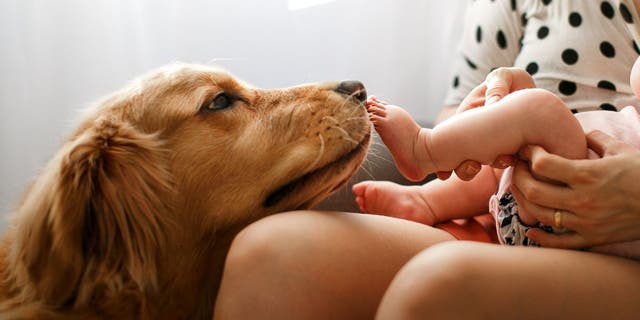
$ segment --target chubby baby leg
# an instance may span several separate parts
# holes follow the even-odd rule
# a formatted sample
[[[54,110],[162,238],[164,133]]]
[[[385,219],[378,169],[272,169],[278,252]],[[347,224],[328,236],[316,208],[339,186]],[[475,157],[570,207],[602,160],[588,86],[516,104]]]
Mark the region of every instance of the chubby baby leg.
[[[353,190],[356,196],[356,201],[363,212],[395,217],[430,225],[434,225],[454,219],[472,217],[486,213],[489,199],[495,192],[501,172],[485,166],[472,181],[464,181],[454,176],[446,180],[434,180],[420,186],[402,186],[394,183],[383,181],[364,181],[353,186]]]
[[[556,96],[546,90],[538,89],[526,89],[512,93],[493,105],[474,109],[461,113],[443,122],[432,129],[421,128],[403,108],[386,104],[373,98],[368,101],[368,110],[372,121],[383,141],[388,146],[401,173],[410,180],[419,180],[432,172],[453,170],[465,160],[474,160],[483,164],[491,164],[501,155],[516,154],[525,145],[540,145],[550,152],[570,159],[585,158],[587,154],[586,139],[582,128],[567,106]]]
[[[579,122],[564,103],[555,95],[543,89],[525,89],[510,94],[498,102],[490,106],[478,108],[463,112],[433,128],[429,135],[429,151],[432,156],[433,164],[440,172],[454,168],[464,160],[473,160],[486,164],[492,164],[499,155],[517,154],[521,148],[527,145],[540,145],[548,151],[564,157],[574,159],[587,157],[586,137]]]

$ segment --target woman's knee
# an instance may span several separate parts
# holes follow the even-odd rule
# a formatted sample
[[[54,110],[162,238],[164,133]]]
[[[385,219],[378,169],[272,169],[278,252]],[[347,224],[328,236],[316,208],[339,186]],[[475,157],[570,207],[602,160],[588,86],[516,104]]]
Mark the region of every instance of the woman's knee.
[[[487,284],[491,280],[484,276],[484,267],[478,265],[477,257],[474,253],[474,247],[488,245],[464,242],[446,242],[429,248],[422,252],[405,265],[393,281],[385,295],[381,304],[378,315],[380,319],[391,319],[400,316],[404,319],[420,319],[427,315],[438,319],[457,318],[482,312],[485,306],[483,299]]]
[[[291,216],[297,213],[284,213],[277,215],[268,217],[253,223],[238,233],[232,243],[227,256],[225,266],[225,272],[247,268],[255,269],[256,267],[263,268],[267,268],[271,264],[284,261],[280,258],[289,257],[296,259],[293,255],[296,251],[296,243],[300,244],[301,233],[305,228],[304,223],[297,223],[294,221],[290,221]],[[257,260],[261,263],[256,264]]]
[[[280,300],[290,300],[286,292],[277,292],[273,289],[283,285],[289,280],[290,270],[296,270],[295,266],[306,260],[304,256],[306,243],[300,237],[306,228],[307,224],[295,218],[295,213],[284,213],[284,214],[268,217],[253,223],[237,234],[231,245],[225,261],[224,269],[216,304],[216,318],[225,319],[251,318],[257,316],[253,313],[268,310],[275,312],[285,311],[275,307],[273,299]],[[252,309],[245,308],[248,303],[252,304]]]

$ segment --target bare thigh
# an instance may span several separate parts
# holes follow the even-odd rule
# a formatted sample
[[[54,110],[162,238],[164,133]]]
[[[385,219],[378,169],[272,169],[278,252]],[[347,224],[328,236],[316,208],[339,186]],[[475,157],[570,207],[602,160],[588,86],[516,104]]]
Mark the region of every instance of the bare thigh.
[[[261,220],[249,226],[236,237],[227,258],[222,282],[217,301],[215,319],[286,319],[372,319],[383,294],[397,271],[416,254],[430,245],[455,239],[444,231],[413,222],[381,216],[331,212],[301,211],[275,215]]]
[[[436,319],[474,319],[478,318],[495,319],[640,319],[640,264],[636,261],[593,253],[565,250],[503,246],[460,241],[434,246],[419,254],[400,271],[385,295],[378,314],[378,319],[422,319],[429,317]]]

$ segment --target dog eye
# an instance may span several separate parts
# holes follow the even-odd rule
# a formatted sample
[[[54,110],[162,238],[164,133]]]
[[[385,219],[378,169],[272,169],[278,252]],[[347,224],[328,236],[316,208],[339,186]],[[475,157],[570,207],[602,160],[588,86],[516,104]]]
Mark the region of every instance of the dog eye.
[[[219,93],[213,100],[206,102],[203,106],[203,108],[207,111],[215,111],[225,109],[233,105],[233,101],[232,97],[231,97],[225,93]]]

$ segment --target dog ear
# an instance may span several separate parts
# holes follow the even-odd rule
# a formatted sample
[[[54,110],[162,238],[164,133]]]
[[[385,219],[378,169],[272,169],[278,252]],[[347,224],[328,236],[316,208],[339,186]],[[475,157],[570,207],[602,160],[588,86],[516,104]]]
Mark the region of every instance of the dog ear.
[[[165,203],[170,197],[170,176],[167,169],[166,153],[156,135],[141,133],[128,124],[114,120],[106,119],[97,121],[66,144],[48,166],[32,187],[18,212],[23,220],[16,234],[21,236],[14,247],[17,264],[23,267],[29,284],[33,287],[38,298],[49,304],[58,305],[73,303],[74,297],[89,294],[96,286],[113,288],[133,283],[137,290],[148,290],[156,287],[157,262],[159,249],[163,247],[165,229],[171,225],[169,205]]]

